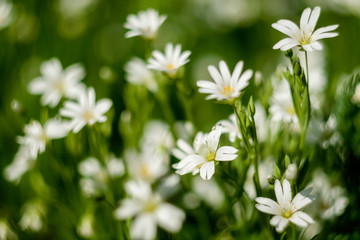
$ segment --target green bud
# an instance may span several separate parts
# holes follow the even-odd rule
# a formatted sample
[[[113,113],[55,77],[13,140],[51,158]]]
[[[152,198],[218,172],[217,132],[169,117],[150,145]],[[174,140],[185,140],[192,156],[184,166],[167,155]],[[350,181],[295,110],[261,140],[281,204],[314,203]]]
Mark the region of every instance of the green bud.
[[[278,164],[275,164],[274,169],[274,176],[276,179],[280,179],[281,177],[281,171],[277,165]]]
[[[270,175],[269,176],[268,174],[267,179],[269,185],[274,185],[276,178],[274,176]]]
[[[254,116],[255,112],[255,108],[252,96],[251,95],[248,105],[248,110],[251,115]]]
[[[297,58],[296,57],[293,63],[294,76],[295,75],[300,76],[302,72],[302,70],[299,59]]]
[[[285,165],[286,169],[290,163],[291,165],[291,163],[290,159],[288,155],[285,155],[284,159]]]

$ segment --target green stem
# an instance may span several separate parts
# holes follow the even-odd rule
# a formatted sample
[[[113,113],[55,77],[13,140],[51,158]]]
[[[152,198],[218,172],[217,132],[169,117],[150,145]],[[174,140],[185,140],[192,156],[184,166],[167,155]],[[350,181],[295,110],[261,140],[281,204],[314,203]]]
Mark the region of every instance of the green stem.
[[[307,78],[306,76],[307,84],[309,87],[309,71],[308,62],[308,58],[307,51],[305,51],[305,55],[306,67],[306,72],[307,76],[306,74]]]
[[[176,138],[176,134],[174,128],[175,123],[175,119],[169,103],[169,100],[166,91],[166,89],[162,89],[164,90],[160,90],[156,96],[160,104],[164,115],[167,121],[170,126],[170,130],[174,138]]]

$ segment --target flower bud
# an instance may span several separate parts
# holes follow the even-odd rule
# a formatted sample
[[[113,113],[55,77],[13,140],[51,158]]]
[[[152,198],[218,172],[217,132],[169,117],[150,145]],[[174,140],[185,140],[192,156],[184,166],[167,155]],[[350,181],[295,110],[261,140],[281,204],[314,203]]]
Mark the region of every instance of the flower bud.
[[[295,180],[296,178],[297,173],[297,169],[296,164],[289,164],[285,172],[285,178],[289,180]]]

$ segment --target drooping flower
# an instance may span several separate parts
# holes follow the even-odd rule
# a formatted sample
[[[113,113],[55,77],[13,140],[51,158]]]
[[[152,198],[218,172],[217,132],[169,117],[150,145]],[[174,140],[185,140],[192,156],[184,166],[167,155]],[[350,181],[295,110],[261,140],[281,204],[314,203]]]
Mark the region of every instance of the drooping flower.
[[[3,218],[0,218],[0,240],[18,240],[18,236],[16,234],[10,226],[7,220]]]
[[[275,227],[277,232],[283,232],[290,222],[300,227],[305,228],[310,224],[315,223],[313,219],[307,214],[302,211],[301,210],[313,201],[314,198],[310,195],[312,188],[306,189],[300,192],[292,199],[292,195],[291,186],[288,180],[284,179],[282,185],[278,179],[276,179],[274,188],[277,201],[276,202],[271,199],[262,197],[258,197],[254,200],[258,203],[254,206],[260,211],[268,214],[275,215],[270,219],[270,224]]]
[[[152,53],[153,58],[148,59],[148,68],[163,72],[167,74],[172,77],[176,76],[178,69],[189,61],[188,57],[190,56],[191,52],[188,50],[181,53],[181,46],[182,45],[178,44],[174,46],[172,43],[168,43],[165,48],[165,54],[164,54],[157,50],[154,50]]]
[[[18,143],[26,147],[29,151],[30,157],[36,159],[38,154],[44,152],[47,144],[50,140],[54,139],[58,139],[67,136],[69,129],[68,124],[57,119],[50,119],[45,123],[44,128],[38,121],[34,120],[32,121],[24,127],[25,136],[18,136]]]
[[[151,70],[148,69],[147,66],[146,62],[145,62],[139,58],[133,58],[128,62],[127,62],[125,66],[126,76],[126,80],[130,83],[136,85],[143,85],[147,88],[152,92],[157,92],[158,88],[157,82],[156,81]]]
[[[78,133],[85,125],[93,126],[96,122],[105,122],[107,119],[107,117],[103,115],[110,109],[112,105],[112,101],[109,99],[102,99],[96,102],[95,101],[96,95],[95,97],[95,92],[94,88],[90,87],[87,91],[81,91],[79,94],[78,102],[67,101],[64,103],[64,107],[59,111],[62,116],[72,118],[71,122],[69,124],[69,128],[73,130],[74,133]]]
[[[148,239],[150,240],[155,238],[157,231],[157,225],[158,225],[165,230],[171,233],[175,233],[179,231],[185,218],[185,213],[180,209],[168,203],[164,202],[161,196],[157,193],[153,193],[149,184],[142,181],[130,181],[125,184],[125,188],[130,197],[121,201],[120,205],[116,210],[114,214],[116,219],[121,220],[129,219],[134,217],[130,231],[130,235],[132,239]]]
[[[165,20],[167,16],[165,15],[159,15],[159,14],[156,10],[152,9],[149,9],[145,11],[140,11],[137,15],[131,14],[127,17],[127,21],[124,26],[126,28],[130,30],[125,34],[125,38],[129,38],[137,36],[141,36],[145,39],[147,39],[151,40],[155,38],[156,38],[157,34],[159,28]]]
[[[19,224],[22,230],[27,230],[35,232],[39,232],[40,230],[44,228],[45,222],[46,209],[44,205],[41,200],[34,200],[28,202],[22,207],[22,211],[23,213],[21,218],[19,222]]]
[[[247,87],[251,78],[253,74],[253,70],[247,70],[242,73],[244,62],[240,61],[236,64],[235,68],[232,74],[231,74],[227,65],[224,61],[220,61],[219,66],[219,70],[217,70],[215,66],[211,65],[207,68],[210,74],[214,81],[215,82],[211,82],[206,80],[201,80],[197,81],[197,85],[200,93],[211,94],[205,98],[208,99],[215,99],[219,101],[226,101],[231,103],[237,98],[241,95],[242,91]]]
[[[320,14],[320,7],[315,7],[312,12],[310,8],[306,8],[303,12],[301,16],[300,23],[300,28],[293,22],[289,20],[280,20],[276,23],[272,24],[272,27],[285,34],[290,37],[284,39],[280,41],[274,45],[273,49],[279,49],[285,51],[297,46],[301,47],[305,51],[310,52],[314,50],[322,50],[322,45],[317,41],[325,38],[330,38],[338,36],[338,33],[330,32],[336,29],[339,25],[333,25],[325,27],[320,28],[315,31],[314,30]]]
[[[195,152],[194,154],[189,155],[181,160],[179,163],[173,165],[174,168],[178,170],[177,173],[183,175],[192,172],[199,172],[195,170],[199,168],[200,175],[204,180],[208,180],[212,177],[215,172],[215,163],[219,161],[230,161],[234,160],[237,156],[237,149],[233,147],[229,146],[223,146],[219,148],[218,146],[221,133],[221,125],[217,125],[209,134],[203,137],[201,142],[196,143]]]
[[[8,26],[9,26],[13,19],[12,14],[13,5],[12,4],[7,2],[8,1],[0,1],[0,30]]]
[[[78,63],[70,66],[63,70],[62,66],[60,62],[57,58],[53,58],[41,64],[40,71],[42,76],[33,79],[29,86],[29,92],[33,94],[42,94],[41,101],[42,105],[53,107],[57,106],[60,101],[63,97],[73,99],[75,99],[80,91],[84,88],[84,84],[80,82],[84,77],[85,73],[84,69],[82,65]]]

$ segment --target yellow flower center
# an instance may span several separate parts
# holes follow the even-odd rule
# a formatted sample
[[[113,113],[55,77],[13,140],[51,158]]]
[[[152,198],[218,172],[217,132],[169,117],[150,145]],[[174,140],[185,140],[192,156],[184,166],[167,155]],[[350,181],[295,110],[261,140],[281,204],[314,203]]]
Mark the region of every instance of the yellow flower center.
[[[287,113],[291,115],[294,115],[296,113],[294,107],[292,106],[288,106],[286,109]]]
[[[64,83],[62,79],[58,79],[55,84],[55,87],[60,94],[63,95],[65,92],[65,87]]]
[[[175,68],[173,64],[172,65],[171,63],[167,65],[167,67],[169,70],[173,70]]]
[[[312,29],[310,29],[309,32],[306,32],[301,30],[302,34],[300,35],[302,35],[299,40],[299,43],[302,45],[306,45],[311,43],[312,35]]]
[[[150,213],[155,211],[157,207],[157,203],[153,200],[149,200],[149,201],[145,203],[144,210],[145,212],[149,212]]]
[[[216,156],[216,153],[212,151],[210,151],[210,153],[206,156],[206,160],[210,162],[210,161],[214,161]]]
[[[282,214],[283,217],[286,218],[290,218],[292,216],[293,212],[292,213],[291,209],[283,209]]]
[[[95,117],[94,116],[94,115],[91,111],[87,110],[85,111],[83,116],[86,122],[88,122]]]
[[[225,96],[229,96],[234,93],[234,89],[229,86],[231,85],[229,85],[225,87],[224,88],[222,92]]]

